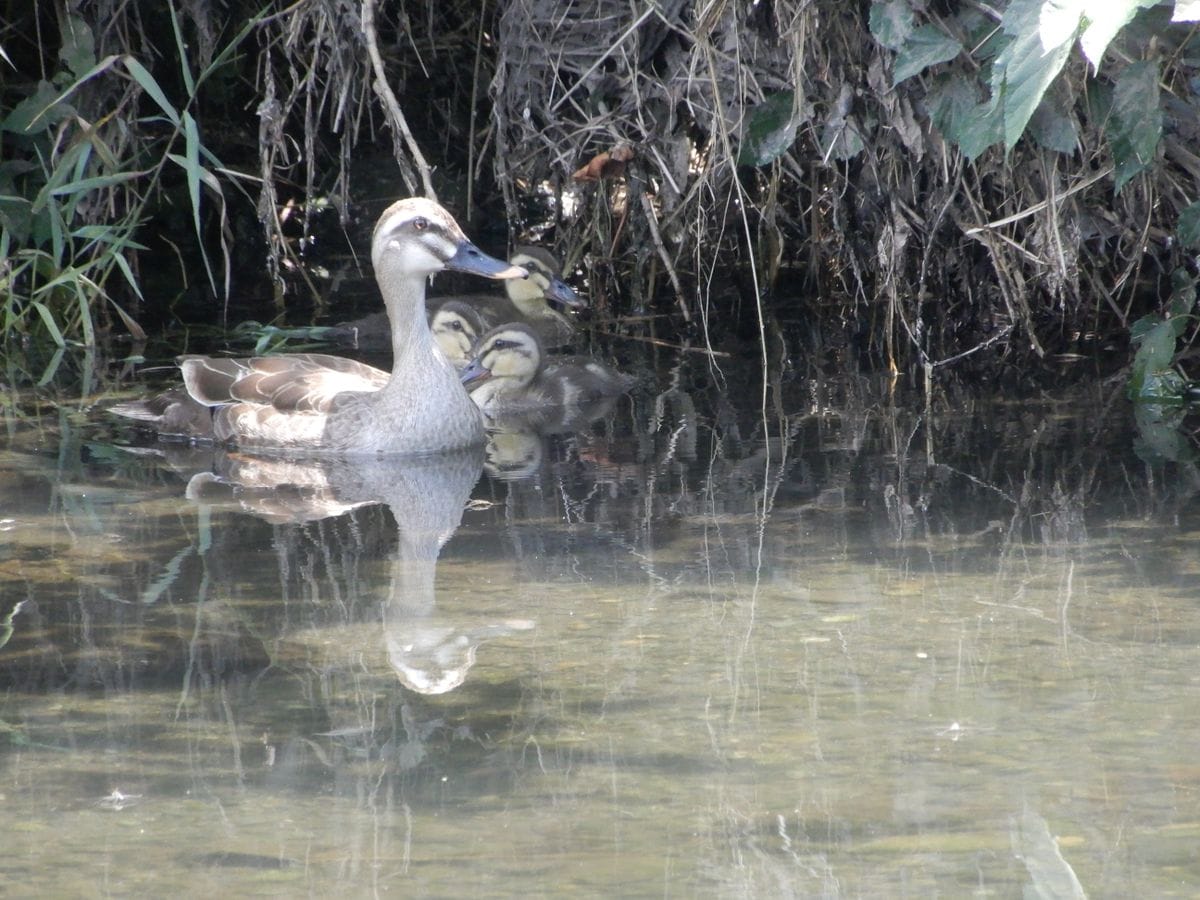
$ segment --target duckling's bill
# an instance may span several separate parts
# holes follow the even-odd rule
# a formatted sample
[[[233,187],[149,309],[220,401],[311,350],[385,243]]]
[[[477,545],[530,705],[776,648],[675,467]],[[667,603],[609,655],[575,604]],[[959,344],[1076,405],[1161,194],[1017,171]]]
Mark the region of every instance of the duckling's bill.
[[[468,240],[458,244],[456,252],[444,265],[447,270],[463,272],[498,280],[528,277],[528,271],[524,268],[493,257],[485,253]]]
[[[553,277],[544,291],[547,299],[555,301],[565,306],[573,308],[586,308],[588,304],[587,300],[579,295],[571,286],[558,277]]]
[[[472,360],[467,367],[460,372],[460,380],[463,385],[469,389],[491,378],[492,374],[491,370],[485,367],[480,356]]]

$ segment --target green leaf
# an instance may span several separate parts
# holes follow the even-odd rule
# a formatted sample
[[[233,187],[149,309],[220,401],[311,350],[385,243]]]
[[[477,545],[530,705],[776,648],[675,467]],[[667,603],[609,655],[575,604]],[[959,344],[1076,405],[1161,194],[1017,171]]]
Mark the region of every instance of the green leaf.
[[[96,64],[94,37],[92,31],[84,20],[77,16],[68,14],[63,17],[60,30],[61,44],[59,51],[59,59],[71,73],[77,76]]]
[[[198,134],[198,128],[194,118],[189,112],[185,111],[183,115],[183,120],[185,139],[185,168],[189,194],[197,236],[202,242],[203,238],[200,216],[200,171],[199,154],[200,142]]]
[[[962,125],[966,118],[978,103],[978,93],[973,79],[966,79],[956,75],[941,75],[934,80],[926,95],[926,105],[933,123],[948,139],[958,143]]]
[[[1190,316],[1195,306],[1197,293],[1197,281],[1182,265],[1171,272],[1172,291],[1169,306],[1169,312],[1172,317],[1181,319]]]
[[[78,282],[75,287],[75,294],[80,316],[80,326],[83,332],[83,343],[89,347],[95,346],[95,331],[89,301],[89,294],[82,289],[83,285]]]
[[[849,160],[858,155],[865,147],[865,142],[860,132],[856,119],[852,117],[833,116],[829,119],[822,130],[821,141],[822,154],[825,159]]]
[[[1079,148],[1079,138],[1074,119],[1063,110],[1060,103],[1053,96],[1047,95],[1038,107],[1029,123],[1030,134],[1037,143],[1046,148],[1061,153],[1072,154]]]
[[[1200,246],[1200,201],[1190,204],[1181,211],[1177,225],[1176,235],[1180,243],[1186,248],[1192,248]]]
[[[179,20],[174,2],[169,2],[168,6],[174,35],[176,43],[176,49],[179,65],[185,88],[189,97],[195,97],[195,82],[191,72],[187,51],[187,46]]]
[[[1002,99],[1003,131],[1006,148],[1011,150],[1021,136],[1047,89],[1061,70],[1069,55],[1073,41],[1074,32],[1064,39],[1062,30],[1055,31],[1060,43],[1046,46],[1040,30],[1041,0],[1014,0],[1001,21],[1005,32],[1013,36],[1012,42],[1001,52],[993,66],[992,79],[993,96],[999,95]]]
[[[893,87],[930,67],[953,59],[961,53],[963,48],[958,40],[944,33],[934,25],[925,25],[913,31],[897,54],[893,67]]]
[[[769,96],[750,110],[747,115],[747,122],[737,161],[739,165],[761,166],[770,163],[785,153],[795,141],[797,129],[804,117],[795,107],[795,92],[790,90],[776,93]]]
[[[1151,380],[1144,396],[1135,396],[1134,416],[1139,438],[1134,443],[1134,448],[1139,458],[1152,465],[1160,465],[1166,461],[1183,462],[1194,458],[1194,452],[1187,438],[1180,430],[1186,411],[1181,401],[1186,387],[1176,373],[1172,372]]]
[[[1162,133],[1163,117],[1159,102],[1158,65],[1156,61],[1143,61],[1130,64],[1116,81],[1109,132],[1110,145],[1115,162],[1114,189],[1117,194],[1130,179],[1148,167],[1154,159]]]
[[[1140,343],[1145,337],[1150,332],[1162,321],[1161,317],[1157,315],[1148,315],[1140,318],[1134,322],[1130,328],[1131,339],[1135,345]]]
[[[1134,16],[1140,9],[1155,6],[1158,0],[1107,0],[1103,3],[1087,3],[1087,23],[1080,37],[1081,47],[1085,56],[1092,64],[1094,72],[1098,72],[1100,62],[1106,49],[1116,35]]]
[[[1200,0],[1176,0],[1171,22],[1196,21],[1200,21]]]
[[[121,58],[133,78],[154,101],[175,126],[180,126],[180,117],[178,111],[167,99],[163,91],[149,71],[135,58],[127,55]]]
[[[1048,47],[1054,47],[1066,42],[1073,42],[1078,32],[1092,0],[1048,0],[1041,5],[1038,21],[1038,31],[1043,44]]]
[[[65,341],[59,328],[50,310],[42,303],[36,300],[32,300],[31,304],[38,314],[51,337],[57,346],[61,347],[65,347]]]
[[[1170,368],[1175,353],[1177,332],[1186,322],[1179,319],[1166,319],[1160,321],[1143,336],[1140,346],[1135,357],[1135,367],[1146,373],[1161,371]]]
[[[48,192],[53,196],[60,196],[86,192],[130,181],[141,177],[146,173],[135,171],[133,172],[122,172],[85,178],[55,187]]]
[[[60,95],[57,89],[49,82],[43,81],[38,83],[34,93],[18,103],[4,119],[0,126],[3,130],[24,135],[35,135],[46,131],[74,113],[73,107],[61,101],[65,95]]]
[[[869,13],[869,27],[872,35],[883,46],[891,50],[900,50],[913,29],[914,19],[913,13],[906,0],[888,0],[888,2],[873,2]]]
[[[999,112],[999,105],[994,96],[993,99],[976,105],[970,109],[962,119],[958,132],[954,137],[960,149],[969,160],[974,160],[989,147],[1003,140],[1003,119]]]

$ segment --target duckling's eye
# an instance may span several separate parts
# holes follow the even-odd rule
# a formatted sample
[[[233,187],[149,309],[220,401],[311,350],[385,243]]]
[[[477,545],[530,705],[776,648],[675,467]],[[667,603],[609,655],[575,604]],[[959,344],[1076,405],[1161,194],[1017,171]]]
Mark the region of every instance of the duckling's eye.
[[[448,323],[448,327],[453,330],[461,332],[463,329],[463,325],[460,321],[456,320],[452,320]]]
[[[427,229],[429,224],[427,220],[423,217],[416,217],[411,224],[415,231],[422,231]]]
[[[512,348],[516,346],[515,342],[507,340],[497,340],[492,344],[493,350],[503,350]]]

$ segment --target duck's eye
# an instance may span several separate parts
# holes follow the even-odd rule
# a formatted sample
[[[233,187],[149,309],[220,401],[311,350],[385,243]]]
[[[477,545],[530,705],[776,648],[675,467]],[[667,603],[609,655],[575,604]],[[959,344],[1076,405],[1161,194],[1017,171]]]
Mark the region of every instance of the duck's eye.
[[[413,220],[412,225],[415,231],[422,231],[427,229],[429,224],[427,220],[423,217],[418,217]]]
[[[461,332],[463,330],[463,326],[461,322],[456,320],[452,320],[448,323],[448,327],[453,330]]]

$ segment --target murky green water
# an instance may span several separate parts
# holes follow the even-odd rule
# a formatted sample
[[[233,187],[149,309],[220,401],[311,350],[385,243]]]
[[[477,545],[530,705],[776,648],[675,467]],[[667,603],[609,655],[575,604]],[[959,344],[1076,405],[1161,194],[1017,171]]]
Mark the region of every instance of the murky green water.
[[[11,896],[928,896],[1196,896],[1200,891],[1200,531],[1193,466],[1143,464],[1118,387],[1017,402],[959,393],[927,409],[865,382],[789,384],[765,419],[692,362],[676,393],[650,383],[579,437],[499,434],[486,461],[473,455],[419,465],[295,465],[150,445],[142,455],[117,447],[131,438],[99,414],[37,406],[31,389],[6,414],[0,458],[0,791],[5,821],[0,877]]]

